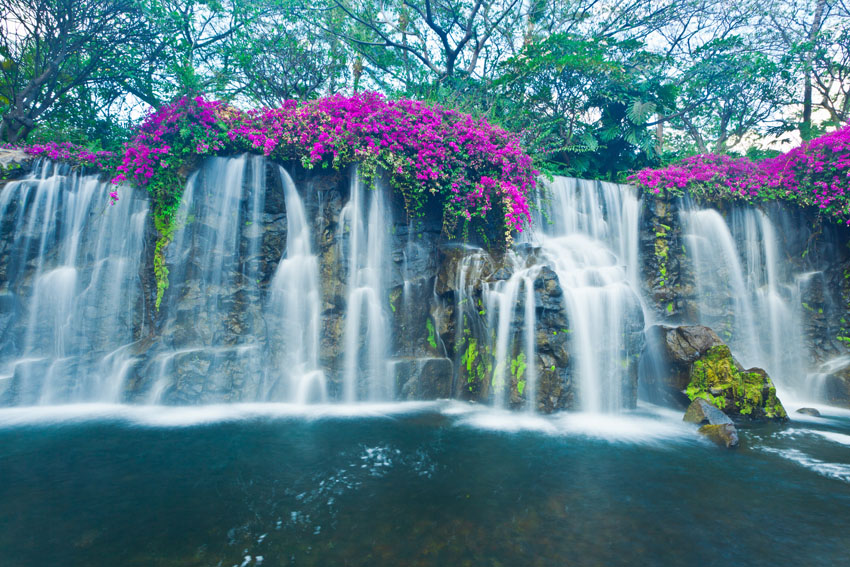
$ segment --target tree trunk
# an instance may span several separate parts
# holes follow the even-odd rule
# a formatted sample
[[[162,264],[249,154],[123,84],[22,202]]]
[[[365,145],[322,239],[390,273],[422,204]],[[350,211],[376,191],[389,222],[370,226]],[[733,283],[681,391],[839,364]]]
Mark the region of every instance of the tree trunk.
[[[804,68],[803,103],[802,119],[800,128],[802,139],[810,139],[812,136],[812,114],[813,98],[812,75],[812,66],[814,55],[814,43],[821,26],[826,0],[819,0],[817,4],[813,20],[808,37],[808,48]]]
[[[17,144],[25,140],[33,128],[31,120],[23,119],[10,113],[3,117],[0,123],[0,141],[11,144]]]
[[[656,142],[655,147],[656,155],[661,155],[663,150],[664,130],[664,123],[662,119],[660,112],[657,116],[658,122],[656,126],[656,130],[655,134],[656,138]]]

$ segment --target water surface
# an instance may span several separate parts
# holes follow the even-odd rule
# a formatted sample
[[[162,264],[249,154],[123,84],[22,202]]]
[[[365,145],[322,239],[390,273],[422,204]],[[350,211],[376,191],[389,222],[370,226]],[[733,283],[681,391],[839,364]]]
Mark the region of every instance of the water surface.
[[[804,418],[784,427],[761,426],[741,431],[742,448],[732,452],[704,442],[676,413],[648,407],[620,416],[567,415],[552,417],[518,415],[449,402],[437,403],[305,407],[281,405],[261,405],[176,408],[98,405],[0,409],[0,556],[6,566],[67,566],[432,565],[508,566],[675,565],[845,565],[850,547],[850,414],[826,408],[826,418]]]

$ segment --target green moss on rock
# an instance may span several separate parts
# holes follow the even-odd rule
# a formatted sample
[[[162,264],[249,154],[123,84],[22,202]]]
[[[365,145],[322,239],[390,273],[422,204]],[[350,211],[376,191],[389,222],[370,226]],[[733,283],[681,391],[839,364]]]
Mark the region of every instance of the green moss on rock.
[[[685,392],[690,400],[702,398],[730,415],[755,419],[764,419],[783,420],[787,419],[787,413],[776,395],[775,387],[767,374],[761,369],[740,370],[726,345],[718,345],[712,347],[701,357],[692,363],[690,371],[690,381]]]
[[[704,425],[699,428],[699,433],[705,436],[716,444],[730,448],[738,447],[739,441],[737,430],[733,424],[728,424],[714,424]]]
[[[465,375],[469,393],[475,398],[482,393],[483,386],[487,383],[489,378],[493,372],[492,360],[489,354],[487,347],[483,344],[479,346],[477,339],[470,337],[466,339],[466,345],[461,358],[461,375]]]

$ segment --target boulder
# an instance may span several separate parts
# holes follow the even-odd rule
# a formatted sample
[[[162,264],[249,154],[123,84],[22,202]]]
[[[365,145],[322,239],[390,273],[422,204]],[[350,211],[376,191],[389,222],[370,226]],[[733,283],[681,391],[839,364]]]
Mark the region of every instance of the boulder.
[[[725,413],[702,398],[696,398],[689,406],[683,418],[684,421],[701,425],[698,432],[718,444],[730,448],[737,446],[739,441],[737,430],[733,422]]]
[[[725,413],[702,398],[696,398],[689,406],[683,418],[683,421],[698,424],[709,424],[713,425],[732,424],[732,421]]]
[[[686,393],[689,399],[703,398],[733,418],[744,418],[752,420],[770,420],[783,421],[787,420],[787,413],[776,395],[775,387],[764,369],[756,368],[742,370],[727,346],[722,344],[714,346],[691,364],[690,373],[690,381],[687,386]]]
[[[0,148],[0,182],[19,179],[30,171],[33,163],[33,157],[18,149],[4,148]]]
[[[686,326],[674,327],[655,325],[647,331],[646,347],[641,357],[647,359],[642,364],[643,387],[650,401],[668,404],[684,408],[697,398],[702,398],[734,419],[744,418],[757,420],[766,419],[783,421],[787,419],[787,415],[776,395],[775,387],[766,372],[759,368],[744,369],[732,355],[729,349],[712,329],[702,326]]]
[[[704,425],[697,431],[712,441],[719,445],[731,448],[738,446],[739,440],[736,427],[731,423],[713,425],[712,424]]]
[[[676,327],[656,325],[649,328],[646,333],[646,345],[641,356],[641,372],[642,388],[651,402],[679,407],[683,409],[689,405],[691,400],[684,393],[690,381],[691,364],[707,353],[710,348],[724,343],[711,328],[702,326],[684,326]]]
[[[796,413],[807,415],[815,417],[820,417],[820,412],[814,408],[804,407],[796,410]]]
[[[825,376],[823,389],[825,400],[828,404],[844,407],[850,407],[850,361],[848,361],[838,368],[834,368],[837,364],[831,365],[830,372]],[[842,357],[842,363],[846,357]]]

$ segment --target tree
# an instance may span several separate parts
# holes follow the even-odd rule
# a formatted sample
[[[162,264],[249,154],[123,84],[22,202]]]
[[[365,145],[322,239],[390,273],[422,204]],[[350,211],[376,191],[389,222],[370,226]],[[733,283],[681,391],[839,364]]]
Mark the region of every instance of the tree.
[[[659,57],[646,51],[638,40],[620,42],[603,38],[585,38],[562,33],[550,35],[546,40],[528,43],[520,54],[506,62],[504,75],[495,83],[500,96],[511,104],[500,117],[513,128],[523,131],[529,147],[554,165],[556,169],[576,175],[612,176],[614,170],[631,167],[640,154],[652,156],[656,142],[647,123],[652,115],[672,106],[674,93],[656,72],[661,67]]]
[[[134,0],[0,0],[0,59],[0,114],[0,139],[14,143],[24,140],[43,117],[74,90],[93,87],[100,82],[112,80],[121,73],[128,44],[134,44],[148,35],[139,6]]]
[[[233,47],[233,80],[242,96],[268,106],[276,106],[288,99],[310,99],[325,93],[333,93],[344,89],[349,75],[347,65],[351,52],[339,38],[323,31],[321,27],[310,24],[302,17],[303,13],[297,3],[284,3],[265,13],[254,21],[248,33],[241,33],[236,36]]]
[[[680,124],[693,140],[700,153],[725,153],[727,149],[740,143],[748,134],[765,130],[772,120],[780,120],[779,112],[786,97],[785,86],[790,76],[767,56],[750,46],[738,35],[714,40],[695,50],[694,59],[684,73],[679,104],[681,111],[673,123]]]
[[[846,25],[839,29],[827,30],[818,35],[819,40],[812,58],[812,69],[813,87],[820,96],[820,101],[813,104],[827,112],[829,116],[827,124],[836,127],[840,127],[850,122],[850,18],[847,18]]]
[[[850,91],[850,44],[847,30],[850,26],[850,13],[846,0],[775,0],[768,5],[765,22],[771,31],[776,49],[782,56],[784,65],[792,69],[798,77],[798,87],[793,94],[792,103],[798,105],[793,122],[788,125],[788,129],[798,127],[803,138],[807,139],[817,135],[821,131],[815,114],[819,108],[828,115],[827,124],[834,126],[843,125],[847,119],[847,96]],[[819,95],[820,100],[815,99],[815,94]]]
[[[520,36],[515,33],[525,19],[526,9],[523,0],[405,0],[393,7],[378,0],[330,0],[326,9],[335,13],[334,26],[325,26],[325,30],[340,37],[362,56],[380,68],[393,74],[393,78],[406,87],[432,80],[442,81],[458,76],[484,76],[491,67],[498,62],[499,40],[511,41]],[[389,62],[386,57],[387,50],[395,57]]]

